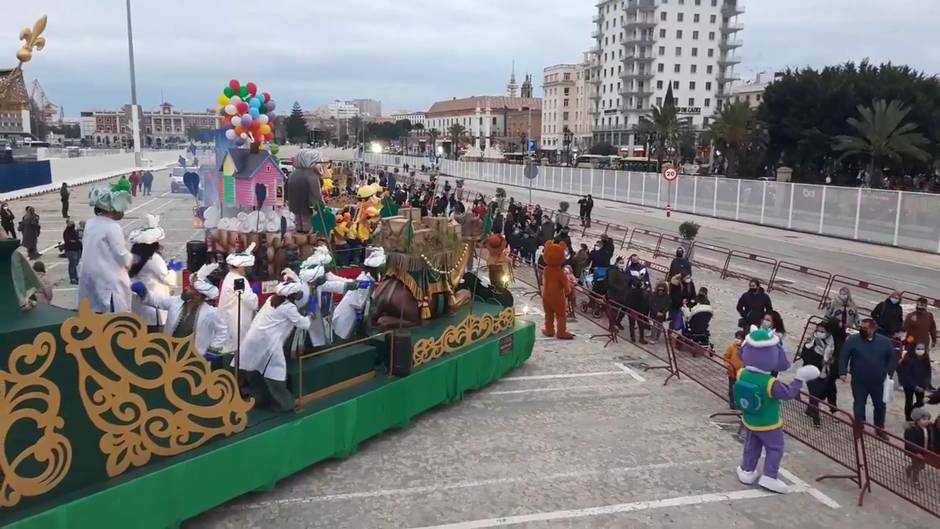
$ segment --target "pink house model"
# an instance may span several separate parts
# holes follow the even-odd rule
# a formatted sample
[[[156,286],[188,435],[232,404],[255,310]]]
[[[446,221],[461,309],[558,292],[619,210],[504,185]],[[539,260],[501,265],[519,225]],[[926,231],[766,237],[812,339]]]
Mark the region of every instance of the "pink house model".
[[[260,184],[268,189],[262,206],[283,206],[284,175],[280,170],[276,161],[267,151],[252,152],[248,149],[234,148],[228,151],[221,167],[221,176],[222,184],[219,188],[222,203],[229,206],[236,206],[242,208],[257,208],[255,185]]]

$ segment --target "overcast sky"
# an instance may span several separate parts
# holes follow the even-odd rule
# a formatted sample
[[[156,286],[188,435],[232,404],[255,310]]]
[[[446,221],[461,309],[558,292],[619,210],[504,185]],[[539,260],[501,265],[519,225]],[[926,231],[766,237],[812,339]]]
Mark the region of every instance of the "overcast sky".
[[[541,92],[539,72],[547,65],[578,61],[590,45],[595,0],[349,0],[187,1],[177,0],[133,1],[139,103],[148,108],[158,105],[162,98],[188,110],[212,106],[229,78],[253,81],[271,93],[285,111],[295,99],[307,110],[334,99],[373,98],[382,100],[384,111],[399,109],[425,110],[435,99],[504,93],[513,58],[520,83],[524,72],[535,73],[537,94]],[[739,21],[744,24],[741,77],[788,66],[821,65],[862,58],[908,64],[932,74],[940,72],[940,36],[935,29],[940,17],[940,0],[742,0],[747,11]],[[11,11],[6,0],[0,19],[0,67],[13,64],[19,30],[43,13],[48,14],[47,47],[26,66],[28,80],[39,78],[52,102],[64,105],[67,116],[77,116],[80,110],[118,107],[130,100],[124,4],[122,0],[32,0]]]

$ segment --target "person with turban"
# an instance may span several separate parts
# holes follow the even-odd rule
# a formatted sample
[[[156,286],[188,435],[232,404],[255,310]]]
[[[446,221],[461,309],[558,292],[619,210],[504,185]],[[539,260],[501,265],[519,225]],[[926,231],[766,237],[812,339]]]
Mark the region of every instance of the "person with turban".
[[[303,288],[300,282],[290,277],[277,284],[274,295],[270,296],[255,317],[242,344],[239,367],[242,372],[259,404],[267,402],[274,411],[290,411],[293,407],[293,398],[286,385],[287,367],[284,344],[294,328],[305,330],[311,327],[311,320],[300,313],[295,303],[303,297]]]
[[[159,225],[159,216],[147,215],[147,226],[137,230],[133,230],[128,237],[131,247],[132,262],[128,274],[132,281],[138,281],[144,283],[148,290],[166,296],[170,295],[170,288],[171,284],[168,279],[169,269],[166,262],[160,253],[160,243],[165,237],[165,231]],[[166,312],[143,304],[139,298],[133,297],[131,305],[132,311],[146,321],[150,332],[158,332],[166,320]]]
[[[132,264],[132,256],[126,247],[123,230],[119,222],[131,203],[130,183],[123,178],[108,189],[97,187],[92,189],[89,194],[89,204],[94,208],[95,216],[86,223],[82,240],[83,254],[79,269],[78,304],[90,299],[92,310],[98,313],[131,311],[131,294],[128,270]]]
[[[358,326],[368,312],[368,303],[371,295],[380,273],[386,263],[386,256],[383,248],[379,247],[369,248],[368,255],[364,261],[364,269],[356,279],[357,289],[347,293],[337,305],[333,313],[332,320],[334,332],[340,338],[344,340],[351,338]]]
[[[210,361],[216,361],[223,352],[223,348],[228,336],[228,327],[216,308],[207,302],[218,299],[219,289],[210,281],[209,276],[219,267],[215,263],[202,266],[191,278],[191,283],[180,296],[168,296],[154,290],[149,290],[143,282],[135,281],[130,288],[145,305],[166,311],[167,317],[163,329],[165,334],[178,338],[185,338],[192,335],[195,351]]]
[[[311,343],[314,347],[320,347],[333,343],[332,315],[333,311],[333,294],[343,294],[358,287],[358,282],[335,275],[328,270],[334,261],[327,246],[317,246],[313,254],[301,264],[301,269],[298,275],[301,283],[304,287],[306,293],[300,302],[302,308],[308,310],[312,321],[308,332]]]
[[[322,161],[320,151],[313,149],[303,149],[294,156],[293,161],[294,170],[287,181],[286,188],[288,208],[295,216],[295,231],[299,233],[307,233],[311,231],[311,219],[314,213],[323,203],[320,181],[322,171],[319,165]]]
[[[226,353],[233,353],[239,349],[239,345],[244,341],[258,308],[258,296],[251,288],[247,287],[246,270],[255,265],[254,249],[256,243],[251,243],[244,251],[231,253],[227,256],[228,272],[224,278],[220,290],[218,308],[230,331],[223,349]],[[235,290],[236,282],[240,283],[240,290]]]

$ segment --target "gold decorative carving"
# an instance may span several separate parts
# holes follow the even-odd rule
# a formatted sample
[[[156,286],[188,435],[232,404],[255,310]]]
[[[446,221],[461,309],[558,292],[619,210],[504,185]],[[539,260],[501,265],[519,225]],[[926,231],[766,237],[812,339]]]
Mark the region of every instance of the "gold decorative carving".
[[[84,300],[77,316],[64,322],[61,331],[67,353],[75,357],[79,367],[79,393],[90,420],[103,434],[98,445],[107,459],[106,471],[112,478],[132,468],[146,465],[153,456],[172,456],[194,449],[219,436],[228,436],[242,431],[247,427],[248,413],[255,402],[241,399],[235,375],[223,370],[215,370],[195,351],[192,337],[176,338],[163,334],[147,334],[145,322],[132,313],[98,315],[91,310],[89,300]]]
[[[52,363],[56,352],[56,341],[52,334],[45,332],[36,336],[33,343],[19,346],[10,355],[6,372],[0,369],[0,458],[0,507],[13,507],[23,498],[42,495],[56,487],[66,476],[70,468],[72,457],[72,449],[68,439],[56,431],[64,427],[64,421],[59,415],[61,396],[57,385],[43,376]],[[7,444],[11,440],[10,433],[17,423],[32,423],[41,434],[37,440],[18,454],[11,454]],[[41,471],[25,476],[19,473],[24,464],[40,463]]]
[[[46,42],[45,37],[41,36],[45,29],[47,24],[47,16],[43,14],[34,24],[32,28],[25,28],[21,30],[19,38],[23,41],[22,47],[17,51],[16,56],[20,63],[30,62],[34,50],[40,50],[44,49]]]
[[[414,345],[413,354],[414,368],[487,337],[512,328],[515,322],[515,314],[513,308],[506,308],[497,315],[487,313],[480,316],[469,314],[461,323],[447,327],[440,337],[434,338],[427,338],[420,340]]]

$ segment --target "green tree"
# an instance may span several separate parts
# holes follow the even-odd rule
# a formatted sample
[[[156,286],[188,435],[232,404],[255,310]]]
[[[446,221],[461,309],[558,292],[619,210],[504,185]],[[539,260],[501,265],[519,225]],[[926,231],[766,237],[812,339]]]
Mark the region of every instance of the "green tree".
[[[440,131],[436,128],[432,128],[428,131],[428,135],[430,139],[431,151],[434,154],[436,154],[436,143],[437,139],[440,135]]]
[[[286,120],[286,134],[288,139],[294,143],[299,143],[307,141],[309,134],[309,130],[303,115],[303,112],[299,103],[295,101],[292,107],[291,113]]]
[[[467,129],[461,124],[455,123],[448,128],[448,134],[452,141],[452,150],[456,160],[459,145],[462,143]]]
[[[671,95],[671,87],[667,94],[666,100],[661,107],[653,106],[650,115],[641,118],[641,123],[638,128],[650,137],[650,142],[655,150],[658,168],[660,169],[670,149],[678,149],[679,134],[683,130],[678,117],[678,110]]]
[[[618,154],[618,149],[610,143],[605,141],[601,141],[591,146],[589,150],[589,154],[594,155],[610,156]]]
[[[758,120],[756,114],[747,102],[743,101],[724,105],[712,125],[711,131],[717,142],[717,146],[724,153],[727,163],[726,174],[730,177],[756,177],[760,175],[760,169],[765,158],[767,141],[765,130]]]
[[[874,100],[871,107],[859,105],[857,109],[860,119],[852,117],[846,121],[854,130],[854,135],[839,135],[834,138],[833,149],[837,152],[843,153],[843,157],[860,156],[869,160],[869,176],[877,182],[881,179],[884,159],[899,163],[906,157],[926,162],[930,157],[928,152],[921,148],[930,143],[924,135],[917,131],[918,127],[916,123],[904,122],[911,109],[895,99],[889,102],[882,100]]]
[[[355,116],[349,120],[348,126],[350,130],[350,135],[355,139],[355,143],[359,144],[360,132],[362,131],[363,123],[363,119],[359,116]]]

